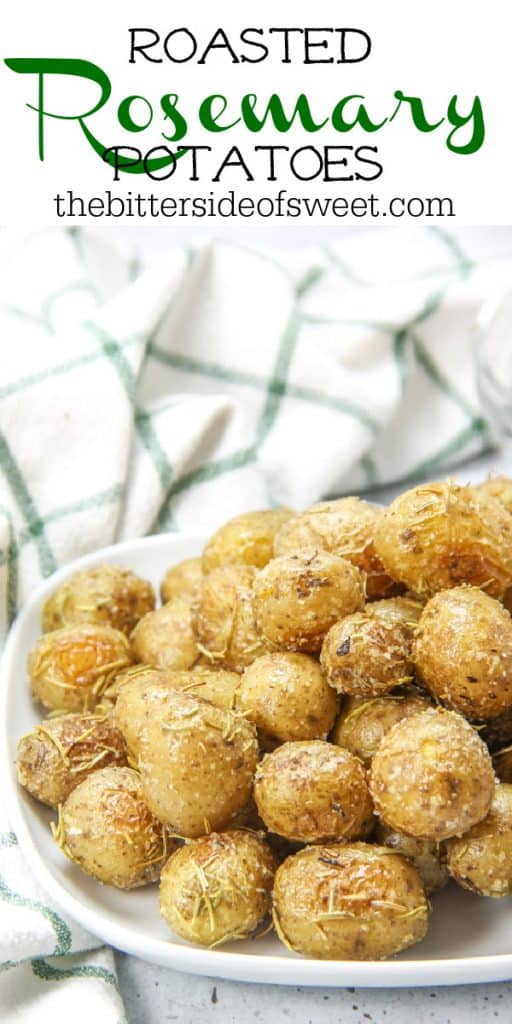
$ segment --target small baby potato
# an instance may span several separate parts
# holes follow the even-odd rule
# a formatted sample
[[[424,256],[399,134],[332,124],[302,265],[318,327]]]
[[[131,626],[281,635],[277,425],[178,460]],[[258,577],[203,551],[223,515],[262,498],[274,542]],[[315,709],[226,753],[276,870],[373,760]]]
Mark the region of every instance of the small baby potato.
[[[405,857],[413,863],[419,872],[426,894],[430,895],[444,887],[449,878],[446,862],[446,853],[445,844],[440,844],[433,841],[414,838],[395,831],[379,822],[375,831],[375,838],[376,842],[393,850]]]
[[[497,500],[512,514],[512,479],[503,475],[495,475],[475,486],[475,490],[483,493]]]
[[[122,737],[109,718],[103,715],[67,714],[46,721],[36,726],[19,740],[17,754],[17,770],[19,782],[34,798],[51,807],[57,807],[88,774],[106,766],[126,766],[126,752]]]
[[[373,541],[376,527],[382,515],[382,509],[356,497],[352,496],[317,504],[288,520],[277,533],[274,543],[274,552],[276,556],[299,553],[306,548],[320,549],[345,558],[366,574],[366,594],[369,601],[400,592],[401,587],[387,575],[382,564],[375,551]]]
[[[493,763],[498,779],[503,783],[512,784],[512,746],[496,751],[493,755]]]
[[[458,485],[451,481],[419,486],[403,493],[384,511],[375,533],[375,548],[390,576],[421,596],[429,596],[438,591],[464,582],[483,587],[492,596],[501,597],[512,582],[512,517],[498,500],[481,491]]]
[[[259,814],[269,830],[291,840],[305,843],[357,838],[367,835],[373,826],[372,805],[368,790],[365,770],[360,761],[347,751],[323,740],[287,742],[263,758],[255,776],[254,795]]]
[[[228,521],[215,532],[204,548],[202,559],[202,569],[205,574],[225,565],[246,565],[258,568],[264,567],[273,556],[274,537],[281,526],[294,516],[293,512],[285,507],[262,511],[254,511],[241,514]]]
[[[114,722],[124,738],[132,765],[137,765],[141,735],[148,717],[157,717],[164,714],[169,704],[173,702],[176,692],[181,692],[212,704],[226,710],[234,709],[241,676],[223,670],[211,671],[203,669],[186,672],[160,672],[156,670],[148,669],[127,680],[119,692],[113,712]]]
[[[420,941],[426,935],[430,908],[417,869],[410,861],[385,847],[361,843],[325,845],[305,848],[287,859],[277,870],[273,894],[273,916],[278,936],[288,948],[303,955],[332,960],[361,960],[384,959]]]
[[[449,873],[460,886],[483,896],[501,898],[512,894],[512,785],[503,783],[496,786],[494,797],[488,815],[460,838],[452,838],[447,843],[447,862]]]
[[[190,602],[181,598],[175,598],[155,611],[147,613],[139,622],[131,634],[132,647],[136,660],[155,668],[167,670],[189,669],[199,656],[192,627]]]
[[[50,710],[71,711],[91,711],[101,699],[103,693],[117,674],[133,662],[129,642],[125,634],[108,626],[92,624],[79,624],[62,628],[43,634],[29,653],[27,666],[34,698]]]
[[[405,595],[376,601],[366,605],[365,610],[366,614],[373,617],[378,617],[391,623],[399,623],[410,628],[411,641],[424,606],[423,602],[414,597]]]
[[[198,585],[203,577],[201,558],[197,557],[184,560],[170,567],[164,575],[160,588],[160,594],[163,605],[175,598],[193,599]]]
[[[368,616],[364,612],[347,616],[332,626],[324,639],[321,652],[321,664],[329,684],[338,692],[363,697],[379,696],[404,683],[412,680],[414,671],[411,656],[411,635],[409,627],[398,622],[393,622],[378,616]]]
[[[56,841],[64,853],[86,873],[103,883],[121,889],[130,889],[157,881],[164,863],[177,844],[168,837],[165,827],[150,813],[144,801],[140,778],[137,772],[127,767],[109,767],[92,773],[72,791],[60,808],[58,827],[51,827]]]
[[[428,698],[413,688],[405,688],[398,693],[387,693],[383,696],[370,698],[360,697],[349,697],[344,701],[333,732],[332,741],[357,756],[369,767],[372,759],[384,736],[395,723],[421,711],[430,706]]]
[[[512,707],[512,618],[498,601],[488,596],[479,588],[460,586],[437,594],[428,601],[422,614],[413,647],[413,656],[418,674],[423,684],[435,697],[473,721],[494,718]]]
[[[438,708],[430,708],[397,723],[387,732],[373,758],[370,773],[370,789],[377,813],[383,822],[398,831],[414,837],[439,841],[462,834],[485,817],[490,807],[496,782],[488,749],[471,725],[457,713]]]
[[[95,568],[76,572],[63,582],[44,603],[42,611],[42,627],[44,632],[81,623],[94,623],[108,625],[129,635],[140,618],[155,607],[155,594],[149,582],[137,576],[129,570],[118,566],[101,565]]]
[[[325,739],[333,725],[337,708],[336,695],[325,679],[318,663],[308,655],[288,652],[276,652],[263,655],[254,661],[243,673],[240,686],[240,705],[247,713],[247,717],[265,734],[283,742],[288,740]]]
[[[269,846],[260,835],[240,830],[233,830],[220,833],[212,833],[191,841],[173,854],[162,871],[160,887],[160,911],[170,929],[188,941],[211,947],[255,935],[264,923],[271,910],[271,892],[277,864]]]
[[[157,817],[171,827],[172,831],[183,837],[195,838],[209,831],[222,829],[245,807],[251,794],[254,774],[258,759],[258,747],[255,727],[236,712],[226,711],[177,691],[159,716],[147,716],[139,740],[139,762],[144,795],[148,806]]]
[[[256,571],[252,566],[229,566],[214,569],[203,578],[192,607],[192,622],[198,648],[214,667],[220,667],[241,673],[245,667],[266,651],[266,647],[256,630],[253,609],[253,587]]]
[[[324,636],[335,621],[364,607],[364,578],[358,569],[347,560],[321,550],[307,549],[299,553],[275,558],[257,574],[254,586],[254,610],[257,627],[260,633],[270,645],[288,650],[314,653],[320,650]]]

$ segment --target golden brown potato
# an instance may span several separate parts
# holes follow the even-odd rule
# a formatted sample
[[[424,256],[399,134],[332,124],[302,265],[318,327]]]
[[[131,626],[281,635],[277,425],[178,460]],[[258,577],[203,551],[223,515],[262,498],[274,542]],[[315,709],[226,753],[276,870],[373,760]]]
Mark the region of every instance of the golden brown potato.
[[[417,869],[421,878],[426,894],[430,895],[444,887],[449,877],[446,865],[446,853],[445,844],[427,840],[414,838],[397,832],[380,822],[376,828],[375,837],[376,842],[393,850],[410,860]]]
[[[500,502],[485,493],[450,481],[419,486],[403,493],[385,510],[375,532],[375,547],[388,573],[418,595],[426,596],[464,582],[484,587],[491,596],[501,597],[512,582],[512,518]]]
[[[277,865],[269,846],[260,835],[241,830],[232,830],[221,833],[213,833],[191,841],[173,854],[163,869],[160,886],[160,912],[171,929],[186,940],[210,947],[255,935],[261,928],[271,910],[271,894],[274,876]]]
[[[101,701],[97,706],[97,710],[110,714],[112,713],[118,698],[120,692],[126,683],[131,682],[136,679],[140,680],[144,679],[148,682],[162,682],[170,676],[174,675],[174,672],[155,669],[143,664],[134,664],[116,674],[102,694]]]
[[[265,652],[266,647],[256,630],[253,611],[253,587],[256,570],[249,566],[225,566],[211,571],[201,582],[192,609],[192,621],[198,649],[213,665],[240,672],[256,658]]]
[[[205,574],[226,565],[246,565],[258,568],[264,567],[273,556],[274,537],[281,526],[294,516],[293,512],[285,507],[261,511],[252,511],[238,515],[221,526],[208,541],[204,549],[202,559],[202,569]]]
[[[191,610],[190,602],[180,598],[176,598],[154,611],[147,613],[139,622],[131,634],[132,647],[136,660],[155,668],[169,670],[189,669],[199,656],[192,627]]]
[[[304,955],[333,960],[362,960],[381,959],[391,956],[421,940],[425,936],[428,926],[429,908],[418,871],[410,861],[384,847],[362,843],[311,846],[288,858],[277,870],[273,892],[274,920],[279,937],[291,949]]]
[[[65,854],[85,872],[103,883],[122,889],[129,889],[157,881],[164,863],[176,844],[167,834],[166,829],[150,812],[144,802],[139,774],[128,767],[110,767],[94,772],[76,787],[61,806],[58,827],[53,829],[55,839]]]
[[[44,634],[33,647],[28,657],[28,672],[34,698],[50,710],[71,711],[91,711],[100,701],[103,693],[118,672],[131,664],[133,660],[128,639],[123,633],[108,626],[93,624],[79,624],[66,627]]]
[[[376,527],[382,515],[381,509],[359,498],[351,496],[317,504],[290,519],[279,529],[274,542],[274,552],[276,556],[295,554],[309,548],[321,549],[344,558],[364,572],[366,579],[366,595],[369,600],[386,597],[399,592],[401,587],[387,575],[382,564],[375,551],[373,541]]]
[[[329,684],[340,693],[366,697],[379,696],[404,683],[412,680],[414,671],[411,656],[411,635],[409,626],[377,616],[368,616],[363,611],[345,617],[333,625],[324,638],[321,653],[321,664]]]
[[[413,656],[420,680],[435,697],[473,721],[497,717],[512,707],[512,618],[498,601],[488,596],[479,588],[460,586],[437,594],[427,603],[421,617],[413,647]]]
[[[378,617],[391,623],[399,623],[410,628],[411,640],[414,635],[417,623],[419,620],[424,606],[423,602],[416,598],[408,595],[404,595],[376,601],[366,605],[365,610],[366,614],[373,617]]]
[[[19,782],[34,798],[51,807],[57,807],[82,780],[93,771],[109,766],[126,766],[126,751],[122,737],[109,718],[103,715],[85,714],[67,714],[42,722],[20,739],[17,752],[17,770]]]
[[[360,761],[347,751],[323,740],[287,742],[263,758],[255,776],[254,795],[259,813],[269,830],[291,840],[305,843],[357,838],[367,835],[373,826],[372,805],[369,795],[365,771]]]
[[[503,783],[512,784],[512,746],[497,751],[493,755],[493,763],[498,779]]]
[[[501,898],[512,894],[512,785],[502,784],[497,785],[489,813],[483,820],[475,825],[460,838],[452,838],[447,843],[447,863],[450,874],[461,887],[483,896]]]
[[[197,587],[203,577],[201,557],[187,559],[169,567],[164,576],[160,588],[160,594],[163,605],[175,598],[184,598],[191,601],[195,596]]]
[[[370,773],[370,789],[377,813],[383,821],[397,831],[416,837],[440,841],[463,833],[486,816],[492,801],[495,785],[492,763],[487,748],[471,725],[457,713],[438,708],[430,708],[397,723],[387,732],[373,758]]]
[[[254,661],[243,673],[240,685],[240,704],[249,719],[264,733],[281,741],[307,739],[325,739],[333,725],[337,708],[336,694],[327,683],[317,662],[308,655],[288,652],[274,652],[262,656]]]
[[[503,475],[489,476],[489,478],[476,486],[476,490],[500,501],[503,506],[512,514],[512,479]]]
[[[245,807],[251,794],[254,772],[259,758],[255,727],[236,712],[224,710],[177,691],[165,709],[166,713],[147,717],[139,739],[139,762],[144,795],[149,808],[178,835],[194,838],[209,831],[222,829]]]
[[[44,603],[42,611],[42,627],[44,632],[81,623],[93,623],[109,625],[128,635],[141,617],[155,607],[155,596],[151,583],[137,576],[129,570],[118,566],[101,565],[97,567],[77,572],[64,581]]]
[[[397,693],[387,693],[383,696],[370,698],[360,697],[347,697],[343,704],[333,732],[332,741],[345,748],[358,757],[368,766],[385,735],[394,724],[430,706],[428,698],[413,688],[406,688]]]
[[[347,560],[320,550],[309,549],[297,554],[275,558],[257,574],[254,586],[254,610],[257,628],[269,645],[286,649],[313,653],[320,650],[325,633],[340,618],[364,607],[364,579],[360,571]]]
[[[137,675],[126,682],[119,692],[113,712],[114,722],[124,738],[132,764],[137,766],[141,735],[148,717],[154,718],[165,714],[177,691],[208,702],[226,710],[234,709],[240,680],[240,675],[222,670],[211,671],[202,669],[198,670],[165,673],[150,669]]]

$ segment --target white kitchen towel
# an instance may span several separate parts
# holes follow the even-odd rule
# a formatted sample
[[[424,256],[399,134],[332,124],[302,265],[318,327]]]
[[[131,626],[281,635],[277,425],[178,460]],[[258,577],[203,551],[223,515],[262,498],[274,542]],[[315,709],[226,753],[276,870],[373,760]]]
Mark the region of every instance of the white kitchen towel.
[[[37,582],[70,559],[118,540],[164,530],[213,530],[221,521],[245,509],[284,503],[299,508],[328,495],[362,491],[392,481],[444,474],[454,464],[496,443],[495,432],[480,398],[474,337],[475,319],[484,297],[499,285],[512,282],[512,241],[495,260],[486,235],[485,254],[476,237],[465,250],[456,236],[428,229],[364,232],[347,237],[332,230],[327,246],[291,251],[266,251],[224,240],[175,249],[142,268],[133,254],[86,231],[50,229],[23,233],[5,230],[0,235],[0,316],[1,340],[0,419],[0,624],[4,631]],[[72,1012],[74,1023],[94,1017],[107,1023],[123,1018],[111,953],[107,949],[84,953],[99,944],[56,911],[30,876],[0,808],[0,958],[4,961],[0,987],[3,1024]]]

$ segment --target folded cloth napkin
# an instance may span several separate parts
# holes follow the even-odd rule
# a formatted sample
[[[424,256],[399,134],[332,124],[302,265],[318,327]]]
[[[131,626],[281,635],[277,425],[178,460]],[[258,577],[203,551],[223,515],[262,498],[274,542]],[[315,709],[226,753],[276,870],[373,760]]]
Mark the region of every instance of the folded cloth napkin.
[[[3,341],[0,389],[0,624],[4,631],[35,584],[71,559],[115,541],[163,530],[212,531],[219,523],[242,510],[283,503],[299,508],[329,495],[361,491],[394,481],[443,474],[454,464],[491,446],[497,439],[480,399],[473,338],[476,315],[486,294],[512,278],[512,243],[497,261],[474,240],[464,252],[456,236],[429,229],[364,232],[346,238],[332,231],[328,246],[272,252],[224,240],[173,249],[144,269],[131,254],[86,231],[51,229],[22,234],[5,230],[0,234],[0,323]],[[54,909],[28,872],[0,808],[0,938],[2,1021],[33,1021],[72,1009],[75,1024],[96,1014],[108,1024],[123,1017],[111,953]]]

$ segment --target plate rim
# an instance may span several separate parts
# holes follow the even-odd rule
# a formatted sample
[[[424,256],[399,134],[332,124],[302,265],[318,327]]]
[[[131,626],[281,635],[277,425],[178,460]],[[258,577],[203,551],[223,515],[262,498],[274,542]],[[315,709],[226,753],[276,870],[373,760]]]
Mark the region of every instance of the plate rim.
[[[202,546],[205,541],[205,534],[180,531],[111,544],[67,563],[37,586],[17,616],[9,631],[0,664],[0,780],[3,784],[8,821],[17,838],[20,850],[38,882],[64,914],[69,916],[94,936],[117,949],[153,963],[190,973],[250,982],[325,987],[343,987],[347,985],[388,988],[437,986],[508,980],[512,978],[512,953],[424,960],[335,961],[252,953],[238,953],[220,949],[214,950],[147,937],[141,949],[141,935],[129,926],[108,920],[108,913],[89,908],[70,892],[45,864],[25,822],[23,798],[10,757],[9,708],[13,697],[11,691],[18,640],[35,608],[59,582],[73,572],[128,553],[142,549],[168,547],[172,557],[172,547],[184,544]]]

